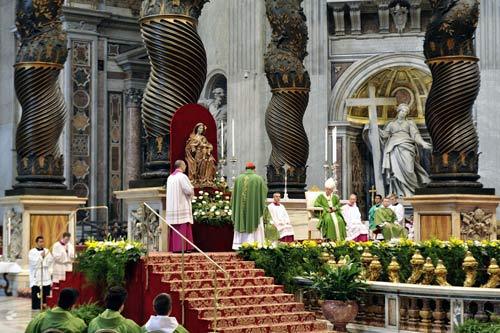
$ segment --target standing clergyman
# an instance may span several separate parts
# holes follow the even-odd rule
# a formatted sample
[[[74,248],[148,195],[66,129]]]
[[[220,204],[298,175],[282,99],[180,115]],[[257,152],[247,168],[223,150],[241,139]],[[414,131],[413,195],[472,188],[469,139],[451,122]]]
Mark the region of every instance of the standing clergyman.
[[[166,222],[181,234],[190,241],[193,242],[192,229],[193,220],[192,211],[192,200],[194,193],[194,189],[189,179],[184,173],[186,169],[185,161],[178,160],[174,163],[175,171],[167,178],[166,195]],[[169,228],[169,251],[174,252],[190,251],[193,250],[192,245],[188,243],[174,231]]]
[[[36,310],[41,309],[41,305],[46,303],[46,298],[50,292],[52,280],[51,277],[53,258],[49,250],[44,247],[44,240],[43,236],[37,236],[35,242],[36,246],[28,252],[30,281],[32,304],[32,309]],[[40,288],[42,285],[42,291]]]
[[[52,278],[54,283],[57,283],[61,280],[65,280],[66,272],[72,271],[72,262],[74,258],[74,247],[70,240],[72,235],[68,232],[64,232],[61,239],[53,245],[52,250],[52,254],[54,259],[53,270],[53,274]]]
[[[268,189],[263,179],[259,175],[255,174],[255,165],[250,162],[246,164],[246,171],[237,177],[235,181],[231,200],[234,226],[233,249],[237,251],[243,243],[251,243],[256,242],[262,245],[265,240],[265,236],[263,220],[263,216],[266,205],[266,200]]]

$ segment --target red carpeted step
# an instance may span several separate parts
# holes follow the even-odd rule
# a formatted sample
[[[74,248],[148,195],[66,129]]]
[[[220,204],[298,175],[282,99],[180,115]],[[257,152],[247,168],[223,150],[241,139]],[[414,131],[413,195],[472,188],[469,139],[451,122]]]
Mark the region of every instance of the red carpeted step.
[[[255,305],[262,304],[285,303],[290,303],[295,302],[295,297],[291,294],[277,293],[270,295],[257,295],[235,296],[224,296],[218,298],[218,304],[221,306],[227,306],[225,307],[236,306]],[[209,298],[203,297],[195,297],[191,298],[185,298],[191,308],[208,308],[213,307],[213,297]]]
[[[224,317],[217,318],[217,328],[233,327],[238,326],[262,326],[280,323],[297,322],[306,322],[315,321],[316,317],[313,313],[304,311],[300,312],[280,313],[271,313],[251,315]],[[208,327],[214,328],[213,318],[201,319],[213,324]]]
[[[225,270],[229,274],[230,278],[258,277],[263,277],[265,274],[264,270],[260,269],[233,270],[232,270]],[[198,279],[202,279],[213,278],[214,272],[213,270],[195,270],[191,271],[185,271],[184,274],[185,278],[189,280]],[[172,272],[163,273],[162,282],[168,282],[172,280],[177,280],[182,279],[182,271],[178,271]],[[218,277],[223,278],[225,277],[225,273],[217,269],[216,273]]]
[[[223,333],[258,333],[279,332],[288,333],[305,332],[310,333],[318,331],[324,331],[328,329],[326,323],[317,321],[311,321],[309,322],[294,322],[280,323],[265,325],[247,325],[231,327],[223,328],[217,328],[216,332]]]
[[[165,264],[170,263],[179,263],[183,261],[186,262],[209,262],[209,260],[203,255],[199,253],[191,253],[183,255],[175,253],[176,254],[168,253],[150,253],[148,256],[148,264],[161,263]],[[236,252],[223,252],[219,253],[206,253],[210,258],[216,262],[233,261],[237,261],[241,260]]]
[[[226,296],[230,296],[232,297],[236,296],[255,295],[260,295],[279,294],[284,292],[283,286],[273,285],[265,285],[261,286],[252,286],[236,287],[222,288],[218,290],[220,297]],[[214,288],[208,288],[192,289],[188,288],[184,290],[185,298],[213,298],[214,292],[215,292]],[[179,295],[182,292],[178,291]]]
[[[222,288],[226,287],[229,282],[229,287],[246,286],[273,285],[274,279],[270,277],[255,277],[235,278],[227,280],[221,277],[217,279],[217,287]],[[181,280],[172,280],[168,282],[172,290],[176,291],[181,290],[184,284],[184,288],[189,288],[193,289],[202,288],[213,288],[215,285],[215,281],[210,278],[205,279],[193,280],[188,280],[184,282]]]
[[[212,263],[210,262],[189,262],[184,264],[180,263],[161,263],[150,264],[153,268],[153,272],[158,273],[168,272],[175,271],[181,271],[183,268],[185,271],[206,270],[215,270],[213,269],[221,270]],[[254,262],[244,261],[228,261],[226,262],[220,262],[217,264],[225,270],[250,269],[256,268]]]
[[[221,317],[238,316],[254,314],[280,313],[289,312],[297,312],[304,311],[304,304],[295,302],[288,302],[290,303],[259,304],[232,306],[219,307],[217,311],[217,316]],[[214,307],[205,307],[203,308],[194,308],[198,313],[200,318],[212,318],[214,315]]]

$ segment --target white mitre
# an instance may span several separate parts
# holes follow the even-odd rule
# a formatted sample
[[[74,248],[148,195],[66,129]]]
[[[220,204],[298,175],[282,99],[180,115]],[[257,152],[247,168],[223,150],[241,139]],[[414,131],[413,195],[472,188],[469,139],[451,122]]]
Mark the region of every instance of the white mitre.
[[[334,179],[332,178],[330,178],[325,182],[324,186],[326,189],[330,189],[335,190],[336,187],[336,183]]]

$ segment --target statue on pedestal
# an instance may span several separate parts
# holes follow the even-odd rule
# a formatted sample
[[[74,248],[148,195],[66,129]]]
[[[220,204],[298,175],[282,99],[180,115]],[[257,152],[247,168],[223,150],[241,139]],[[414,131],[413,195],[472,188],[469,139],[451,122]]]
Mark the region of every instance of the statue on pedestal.
[[[214,186],[214,182],[216,171],[216,161],[212,154],[213,150],[213,146],[204,135],[207,128],[203,123],[197,123],[187,142],[185,149],[185,157],[188,167],[188,175],[190,180],[194,187],[201,188]]]
[[[227,105],[225,101],[225,92],[223,88],[218,87],[212,91],[213,99],[201,100],[200,99],[199,103],[207,108],[215,119],[217,126],[218,139],[224,137],[224,143],[219,140],[218,145],[219,158],[222,158],[222,151],[227,152],[227,112]],[[222,137],[221,134],[222,130],[224,132]],[[224,149],[221,148],[224,147]]]
[[[384,143],[383,147],[382,168],[391,193],[408,197],[413,195],[416,189],[430,181],[427,173],[420,163],[418,148],[420,146],[425,149],[432,149],[431,145],[423,140],[415,123],[411,120],[407,119],[408,114],[410,110],[408,105],[404,104],[400,104],[397,109],[397,118],[388,123],[384,129],[380,130],[380,135]]]

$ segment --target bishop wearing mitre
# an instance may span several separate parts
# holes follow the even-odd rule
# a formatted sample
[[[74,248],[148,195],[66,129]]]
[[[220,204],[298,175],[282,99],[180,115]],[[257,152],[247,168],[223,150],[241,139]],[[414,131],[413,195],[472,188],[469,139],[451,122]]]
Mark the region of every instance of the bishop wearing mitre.
[[[273,202],[267,206],[267,211],[270,222],[277,228],[281,242],[294,242],[294,231],[288,214],[285,207],[281,202],[281,193],[277,192],[273,194]]]

